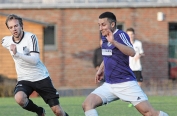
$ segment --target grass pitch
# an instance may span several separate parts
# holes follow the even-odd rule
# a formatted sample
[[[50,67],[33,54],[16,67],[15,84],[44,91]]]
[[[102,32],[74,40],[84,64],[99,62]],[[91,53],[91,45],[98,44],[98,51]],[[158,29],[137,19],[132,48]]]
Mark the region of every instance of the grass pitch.
[[[124,102],[119,100],[106,105],[102,106],[98,108],[97,109],[99,116],[141,116],[141,115],[134,107],[128,108],[128,103]],[[155,109],[164,111],[168,113],[169,115],[170,116],[177,116],[177,110],[176,112],[177,104],[177,96],[149,96],[149,101],[151,104]],[[36,116],[36,114],[22,109],[19,105],[18,106],[13,98],[0,98],[0,116]],[[82,103],[86,97],[61,97],[60,100],[61,105],[66,112],[71,116],[84,116],[84,113],[82,109]],[[47,104],[46,105],[42,99],[43,98],[38,97],[36,98],[30,98],[34,101],[33,102],[45,108],[46,112],[46,116],[55,116]]]

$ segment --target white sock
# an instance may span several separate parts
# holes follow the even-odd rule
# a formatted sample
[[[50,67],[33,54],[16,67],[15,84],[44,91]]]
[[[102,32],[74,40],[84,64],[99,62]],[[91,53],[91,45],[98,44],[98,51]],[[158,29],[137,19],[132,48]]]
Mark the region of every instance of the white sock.
[[[159,116],[170,116],[168,114],[162,111],[160,111]]]
[[[85,112],[85,116],[98,116],[98,114],[96,110],[94,109],[90,109],[92,110],[89,110]]]

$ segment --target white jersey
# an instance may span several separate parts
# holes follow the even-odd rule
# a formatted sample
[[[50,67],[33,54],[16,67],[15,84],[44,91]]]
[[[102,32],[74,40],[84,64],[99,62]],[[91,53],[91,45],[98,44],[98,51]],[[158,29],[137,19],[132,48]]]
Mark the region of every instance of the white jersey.
[[[13,36],[5,36],[2,40],[2,46],[8,49],[15,63],[16,73],[17,71],[17,80],[19,81],[24,80],[33,82],[41,80],[49,76],[48,70],[46,68],[43,63],[39,60],[39,62],[35,65],[27,62],[19,58],[14,57],[12,51],[10,51],[10,45],[12,44],[16,44],[17,52],[21,54],[28,55],[33,52],[34,53],[39,53],[39,48],[38,41],[37,37],[33,34],[28,32],[24,32],[22,38],[19,42],[15,42],[13,38]]]
[[[135,40],[133,44],[133,47],[136,53],[134,57],[129,57],[129,64],[130,68],[134,71],[142,71],[142,67],[141,62],[139,57],[139,59],[135,59],[136,55],[142,54],[145,52],[143,50],[141,41],[137,40]]]

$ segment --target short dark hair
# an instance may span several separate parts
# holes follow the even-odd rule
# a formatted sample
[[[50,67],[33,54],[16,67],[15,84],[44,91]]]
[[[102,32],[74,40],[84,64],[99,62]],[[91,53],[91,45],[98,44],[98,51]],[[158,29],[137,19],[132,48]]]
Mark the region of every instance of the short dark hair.
[[[135,33],[134,29],[133,28],[129,28],[125,31],[128,32],[126,31],[130,31],[134,33]]]
[[[7,18],[5,23],[7,27],[8,28],[9,28],[7,23],[9,23],[7,22],[11,20],[14,19],[18,20],[21,27],[23,28],[23,23],[22,18],[14,14],[10,14]]]
[[[111,12],[106,12],[102,13],[99,17],[99,19],[105,18],[109,18],[107,19],[111,22],[109,23],[114,22],[115,22],[115,26],[116,24],[116,16]]]

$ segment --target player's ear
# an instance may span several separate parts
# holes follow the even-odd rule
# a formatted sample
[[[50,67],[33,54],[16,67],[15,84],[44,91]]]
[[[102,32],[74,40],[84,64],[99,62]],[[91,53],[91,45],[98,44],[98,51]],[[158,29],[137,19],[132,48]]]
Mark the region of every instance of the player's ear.
[[[112,22],[111,25],[112,28],[115,27],[115,22]]]

